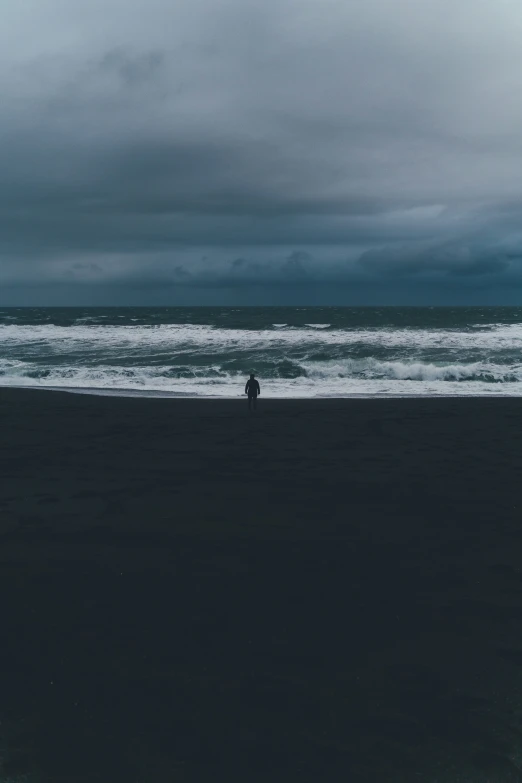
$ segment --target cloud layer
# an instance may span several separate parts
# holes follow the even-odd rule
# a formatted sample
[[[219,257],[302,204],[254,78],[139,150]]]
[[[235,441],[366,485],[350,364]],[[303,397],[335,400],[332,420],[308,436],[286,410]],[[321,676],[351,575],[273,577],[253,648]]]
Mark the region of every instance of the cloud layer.
[[[292,301],[320,290],[352,302],[381,301],[386,290],[392,301],[507,299],[521,286],[522,222],[522,104],[518,99],[522,69],[522,8],[513,0],[359,0],[220,0],[97,0],[73,4],[64,0],[7,0],[1,13],[0,48],[2,115],[0,122],[0,303],[51,299],[127,301],[154,291],[166,301]]]

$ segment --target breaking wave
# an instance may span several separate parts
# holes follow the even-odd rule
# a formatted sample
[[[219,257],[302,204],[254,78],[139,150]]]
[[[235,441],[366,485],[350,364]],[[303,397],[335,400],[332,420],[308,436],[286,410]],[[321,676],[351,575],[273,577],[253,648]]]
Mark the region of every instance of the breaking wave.
[[[480,315],[483,322],[451,320],[446,312],[434,313],[426,307],[426,324],[418,313],[415,327],[409,326],[403,313],[376,311],[339,316],[339,309],[314,323],[312,309],[280,308],[278,321],[264,313],[235,308],[222,309],[207,323],[195,322],[203,317],[200,311],[186,309],[169,322],[169,313],[163,310],[87,311],[56,314],[49,310],[33,313],[29,324],[27,314],[0,313],[0,385],[111,391],[117,393],[145,393],[220,396],[238,396],[243,391],[245,375],[253,371],[259,376],[265,396],[325,396],[433,394],[453,395],[522,394],[522,312],[509,323],[495,323],[486,307]]]
[[[510,385],[509,394],[520,394],[519,385],[522,380],[522,364],[508,369],[486,364],[454,365],[437,365],[419,362],[382,362],[370,360],[320,362],[316,364],[292,362],[273,362],[261,376],[265,396],[350,396],[354,394],[417,394],[427,392],[444,394],[449,393],[466,394],[495,393],[493,387]],[[32,362],[1,361],[0,366],[0,386],[22,386],[52,388],[106,390],[218,396],[238,396],[242,390],[246,372],[217,364],[196,366],[184,365],[165,365],[124,367],[113,365],[86,366],[48,365],[35,366]]]

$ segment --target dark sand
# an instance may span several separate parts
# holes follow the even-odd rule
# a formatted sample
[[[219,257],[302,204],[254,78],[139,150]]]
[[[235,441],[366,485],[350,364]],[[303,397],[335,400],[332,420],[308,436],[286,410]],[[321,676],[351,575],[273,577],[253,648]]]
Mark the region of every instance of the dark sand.
[[[178,781],[373,783],[519,781],[516,764],[522,760],[522,527],[521,523],[522,399],[261,401],[257,415],[247,415],[246,402],[109,398],[36,391],[0,391],[1,444],[0,725],[4,773],[38,772],[28,780],[117,783],[162,783]]]

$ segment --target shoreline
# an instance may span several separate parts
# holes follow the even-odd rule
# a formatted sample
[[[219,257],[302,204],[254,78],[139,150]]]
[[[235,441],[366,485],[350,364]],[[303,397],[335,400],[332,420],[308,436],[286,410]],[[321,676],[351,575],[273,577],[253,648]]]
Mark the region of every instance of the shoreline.
[[[17,385],[0,385],[0,392],[4,390],[58,392],[99,397],[112,397],[154,399],[187,400],[218,400],[228,401],[245,399],[246,395],[240,393],[234,396],[183,393],[153,390],[117,389],[110,389],[102,387],[64,387]],[[411,393],[388,393],[370,394],[361,392],[344,395],[287,396],[261,395],[259,399],[260,405],[263,400],[315,401],[330,400],[362,400],[385,399],[395,400],[404,399],[516,399],[522,396],[522,382],[519,393],[463,394],[449,393],[443,394]]]

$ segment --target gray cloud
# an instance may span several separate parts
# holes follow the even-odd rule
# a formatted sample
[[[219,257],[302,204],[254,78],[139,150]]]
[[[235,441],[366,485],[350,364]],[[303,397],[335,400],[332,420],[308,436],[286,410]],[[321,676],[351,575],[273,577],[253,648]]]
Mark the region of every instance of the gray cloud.
[[[377,300],[385,284],[400,301],[419,295],[424,284],[440,298],[465,297],[479,285],[501,291],[521,285],[518,260],[522,211],[522,106],[517,99],[522,61],[522,9],[507,0],[492,4],[483,0],[354,0],[350,4],[336,0],[224,0],[217,5],[209,0],[96,0],[80,5],[58,0],[7,0],[0,28],[0,88],[3,92],[0,125],[0,300],[7,303],[13,290],[80,291],[122,290],[166,284],[165,291],[245,289],[245,302],[257,285],[264,298],[340,285],[348,299]]]
[[[116,75],[124,86],[133,88],[153,81],[165,62],[165,53],[160,51],[152,51],[139,54],[134,56],[123,48],[119,48],[107,52],[100,61],[100,70]]]

